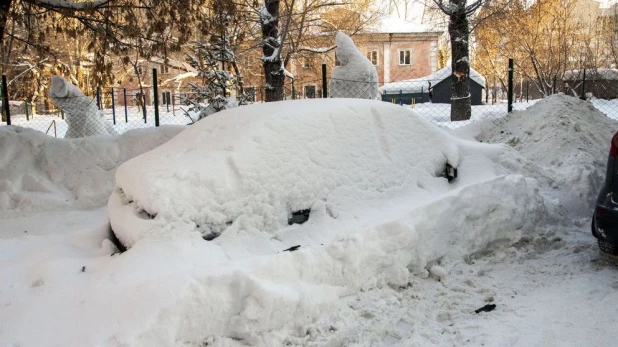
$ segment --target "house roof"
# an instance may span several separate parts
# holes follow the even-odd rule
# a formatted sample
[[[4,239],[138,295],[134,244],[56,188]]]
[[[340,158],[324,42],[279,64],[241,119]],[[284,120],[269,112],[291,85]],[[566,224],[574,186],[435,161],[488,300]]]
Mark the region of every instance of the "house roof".
[[[182,69],[189,72],[195,72],[196,70],[191,66],[188,63],[180,61],[171,58],[167,58],[167,65],[170,66],[177,68]],[[162,58],[158,57],[152,57],[151,56],[150,61],[161,64],[165,64],[166,60]]]
[[[441,30],[425,25],[402,19],[395,16],[387,16],[382,18],[379,26],[371,32],[382,33],[427,33],[431,32],[438,33],[442,32]]]
[[[618,80],[618,69],[612,68],[586,68],[586,79],[595,80]],[[571,70],[565,71],[562,79],[566,81],[583,80],[584,69],[580,70]]]
[[[378,89],[381,94],[390,94],[402,92],[403,93],[415,93],[428,92],[430,82],[432,87],[451,76],[451,65],[449,64],[444,68],[424,77],[388,83]],[[484,88],[485,88],[485,78],[472,68],[470,68],[470,78]]]

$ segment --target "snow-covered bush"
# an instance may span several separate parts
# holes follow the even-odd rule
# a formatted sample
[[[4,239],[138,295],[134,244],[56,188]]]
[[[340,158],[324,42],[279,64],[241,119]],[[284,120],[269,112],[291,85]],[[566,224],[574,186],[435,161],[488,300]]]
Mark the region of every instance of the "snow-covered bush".
[[[203,79],[203,84],[189,83],[192,92],[189,97],[184,97],[182,102],[190,107],[184,109],[186,115],[194,122],[225,109],[247,104],[247,97],[239,87],[242,83],[236,64],[235,48],[239,41],[238,35],[228,34],[228,24],[233,20],[229,13],[232,9],[227,9],[221,4],[215,4],[213,16],[205,19],[212,30],[207,43],[199,42],[194,42],[194,53],[188,54],[188,63],[199,72],[197,76]]]
[[[60,76],[54,75],[51,79],[51,86],[49,91],[49,95],[54,104],[59,108],[64,111],[68,129],[65,136],[67,138],[75,138],[99,135],[104,135],[117,134],[112,127],[105,119],[102,112],[100,112],[94,99],[84,95],[78,87],[72,84]]]
[[[329,85],[330,97],[335,98],[353,98],[376,99],[378,95],[378,77],[376,69],[373,65],[356,47],[352,39],[341,31],[336,34],[336,54],[340,65],[335,67],[332,72]]]

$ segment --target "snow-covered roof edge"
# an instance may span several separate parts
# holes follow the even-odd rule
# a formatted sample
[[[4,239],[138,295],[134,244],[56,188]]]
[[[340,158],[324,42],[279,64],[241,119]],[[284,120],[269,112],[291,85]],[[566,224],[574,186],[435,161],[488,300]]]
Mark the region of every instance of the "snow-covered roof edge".
[[[450,64],[445,67],[427,76],[419,78],[393,82],[386,84],[379,89],[380,93],[397,93],[400,91],[410,93],[428,91],[429,81],[432,87],[439,83],[445,79],[450,77],[451,73],[451,66]],[[480,85],[485,89],[485,78],[472,68],[470,68],[470,78]]]
[[[422,24],[409,21],[399,18],[395,16],[387,16],[382,18],[378,27],[370,31],[373,33],[390,33],[394,34],[399,33],[440,33],[443,31],[438,29]]]
[[[585,71],[586,75],[586,79],[605,80],[618,80],[618,69],[612,68],[586,68]],[[573,70],[569,70],[564,72],[563,76],[563,80],[567,80],[571,81],[583,79],[584,70],[575,69]]]

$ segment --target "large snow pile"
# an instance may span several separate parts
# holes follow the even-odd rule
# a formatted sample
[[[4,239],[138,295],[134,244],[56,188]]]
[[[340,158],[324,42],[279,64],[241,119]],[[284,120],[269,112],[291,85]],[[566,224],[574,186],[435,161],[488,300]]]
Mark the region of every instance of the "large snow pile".
[[[429,93],[429,87],[433,87],[447,78],[451,78],[452,67],[449,63],[449,65],[427,76],[421,78],[405,80],[388,83],[379,88],[379,93],[384,94],[413,93]],[[485,86],[485,78],[479,74],[476,70],[470,68],[470,79],[476,82],[484,88]]]
[[[116,167],[125,161],[137,155],[152,149],[168,140],[185,127],[169,126],[129,131],[119,136],[101,136],[77,139],[58,139],[28,128],[7,126],[0,129],[0,212],[10,210],[12,214],[19,212],[29,212],[71,207],[80,208],[103,205],[114,187],[114,175]]]
[[[340,215],[342,206],[354,201],[382,198],[384,192],[397,193],[405,191],[420,198],[429,193],[439,193],[448,190],[449,186],[443,174],[447,165],[459,166],[461,152],[466,146],[408,109],[378,101],[340,100],[331,99],[287,102],[256,105],[238,110],[229,110],[212,116],[206,121],[199,122],[153,152],[146,153],[122,165],[116,175],[117,188],[110,200],[109,208],[112,226],[120,240],[128,247],[149,234],[195,232],[211,239],[230,227],[273,232],[285,226],[293,212],[311,209],[326,209],[331,216]],[[470,168],[464,167],[460,169],[465,175]]]
[[[83,94],[80,89],[63,78],[63,77],[54,75],[51,79],[51,86],[49,90],[49,96],[56,106],[64,111],[68,129],[65,135],[66,138],[75,138],[99,135],[107,135],[116,134],[110,123],[106,121],[102,113],[98,108],[95,100]]]
[[[421,123],[421,128],[445,141],[437,149],[456,148],[460,176],[450,184],[435,175],[427,161],[409,162],[412,186],[380,187],[381,177],[372,177],[365,192],[352,183],[352,189],[335,191],[342,199],[316,202],[307,222],[267,233],[237,221],[220,236],[209,243],[192,234],[142,238],[126,252],[109,256],[116,251],[107,238],[106,216],[93,211],[68,211],[0,222],[0,346],[199,346],[220,347],[261,346],[553,346],[612,345],[618,276],[614,268],[599,262],[589,230],[566,215],[565,226],[540,224],[541,217],[549,212],[542,205],[556,203],[546,197],[544,166],[531,161],[544,159],[533,146],[552,154],[560,143],[567,154],[579,147],[591,157],[596,156],[596,144],[609,143],[604,127],[615,126],[595,116],[588,119],[604,126],[582,126],[570,142],[544,132],[546,128],[562,129],[546,116],[553,106],[556,113],[586,110],[584,102],[551,98],[548,105],[507,117],[503,126],[484,138],[506,143],[521,126],[542,135],[534,146],[491,145],[451,137]],[[365,131],[372,133],[353,156],[362,157],[378,153],[400,162],[388,135],[402,118],[401,111],[347,101],[328,118],[307,127],[309,104],[298,101],[260,106],[268,115],[288,106],[295,111],[287,117],[268,117],[270,140],[259,136],[247,137],[243,122],[217,120],[215,115],[195,124],[197,134],[212,126],[223,144],[212,153],[224,190],[232,188],[246,172],[222,165],[224,156],[236,165],[240,149],[247,150],[240,137],[257,147],[261,143],[274,144],[281,138],[275,154],[262,159],[282,158],[259,168],[276,176],[283,160],[303,162],[308,153],[316,162],[297,175],[303,178],[334,159],[343,168],[358,159],[335,156],[343,152],[320,152],[299,146],[309,139],[336,144],[339,139],[303,136],[295,139],[280,131],[290,118],[297,118],[312,136],[323,130],[328,136],[336,126],[339,136],[358,144],[356,126],[341,127],[346,120],[373,116],[377,123]],[[184,188],[190,202],[218,197],[190,195],[191,188],[210,177],[182,170],[203,165],[197,155],[190,157],[191,147],[176,154],[186,158],[176,170],[165,172],[161,182],[177,180],[172,187],[154,186],[167,192]],[[580,161],[549,162],[553,175],[567,177]],[[411,138],[411,151],[425,150],[424,138]],[[521,177],[520,172],[542,175],[538,192],[534,180]],[[487,301],[497,305],[496,311],[473,313]],[[513,242],[526,230],[530,234],[515,245],[495,245],[501,240]],[[78,167],[83,157],[67,157],[65,165]],[[155,155],[147,155],[152,162],[141,162],[155,168],[162,167]],[[410,129],[408,120],[401,131],[416,135],[421,131]],[[582,146],[581,138],[595,138],[594,145]],[[533,156],[529,159],[517,154],[516,149]],[[367,113],[351,119],[346,113]],[[320,176],[309,184],[327,181]],[[141,214],[146,224],[152,222],[146,214]],[[234,126],[239,133],[224,130]],[[463,257],[481,248],[485,251]],[[145,131],[134,135],[152,136]]]
[[[376,69],[363,53],[357,49],[352,39],[341,31],[336,34],[336,54],[340,65],[335,67],[332,72],[329,84],[329,89],[330,97],[335,98],[353,98],[376,99],[378,94],[378,78]]]
[[[576,197],[575,201],[567,202],[573,208],[584,214],[588,214],[591,209],[604,180],[611,136],[618,130],[618,122],[609,119],[589,102],[560,94],[551,96],[536,103],[524,111],[516,111],[506,117],[502,124],[487,131],[479,138],[483,141],[495,143],[502,142],[514,148],[530,161],[544,169],[545,174],[556,191],[567,192]]]

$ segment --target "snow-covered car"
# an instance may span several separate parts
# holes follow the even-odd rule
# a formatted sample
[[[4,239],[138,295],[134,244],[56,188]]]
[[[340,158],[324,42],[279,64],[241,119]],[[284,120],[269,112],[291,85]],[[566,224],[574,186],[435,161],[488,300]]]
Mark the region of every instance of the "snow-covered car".
[[[295,100],[245,106],[219,112],[194,124],[163,145],[121,165],[116,172],[116,188],[108,203],[112,229],[123,245],[129,248],[143,238],[176,235],[199,235],[209,241],[224,235],[225,239],[250,234],[272,235],[277,240],[283,239],[284,230],[299,229],[291,224],[306,222],[301,226],[304,230],[320,225],[317,229],[346,234],[345,230],[333,231],[343,225],[356,225],[362,229],[390,214],[403,213],[446,196],[463,187],[490,180],[497,186],[478,196],[485,203],[470,206],[476,211],[473,216],[463,215],[452,219],[453,225],[461,225],[469,218],[479,218],[515,207],[504,194],[512,189],[534,189],[522,176],[505,179],[494,175],[510,173],[493,162],[503,154],[504,148],[460,140],[426,120],[408,108],[373,100],[351,99],[321,99],[316,100]],[[479,245],[496,237],[495,233],[489,232],[472,241]],[[512,219],[516,231],[522,222],[505,213],[499,220]],[[467,175],[462,159],[472,163]],[[314,237],[313,242],[318,244],[330,241]],[[525,198],[535,198],[532,190]],[[452,181],[457,168],[460,176]]]
[[[607,165],[605,180],[597,198],[595,209],[593,215],[591,228],[593,236],[597,238],[600,250],[605,253],[616,256],[618,256],[618,201],[618,163],[615,158],[618,156],[618,132],[611,138],[610,148]]]

